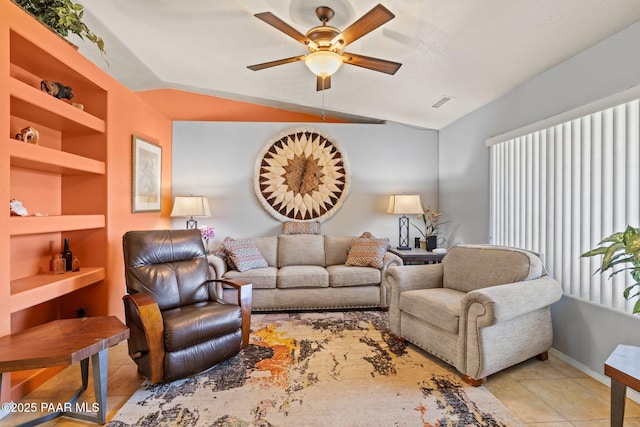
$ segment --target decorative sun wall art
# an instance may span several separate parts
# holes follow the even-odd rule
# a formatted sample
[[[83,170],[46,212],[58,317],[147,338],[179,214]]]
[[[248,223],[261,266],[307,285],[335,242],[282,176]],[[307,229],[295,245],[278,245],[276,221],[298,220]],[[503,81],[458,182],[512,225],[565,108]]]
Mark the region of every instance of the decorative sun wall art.
[[[349,191],[349,178],[348,163],[344,153],[327,135],[318,130],[310,128],[295,128],[283,132],[270,140],[263,149],[256,162],[254,188],[259,201],[267,211],[277,219],[283,221],[323,221],[329,219],[341,206]]]

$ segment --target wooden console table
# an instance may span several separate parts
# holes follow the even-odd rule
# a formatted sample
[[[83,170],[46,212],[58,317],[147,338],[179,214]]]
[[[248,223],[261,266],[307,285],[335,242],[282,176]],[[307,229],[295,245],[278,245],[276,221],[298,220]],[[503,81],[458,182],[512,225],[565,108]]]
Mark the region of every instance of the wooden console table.
[[[402,259],[404,264],[427,264],[440,263],[446,254],[447,253],[434,253],[421,248],[413,248],[409,250],[399,250],[391,247],[388,251],[398,256]]]
[[[611,427],[622,427],[624,418],[626,395],[626,386],[630,387],[636,391],[640,391],[640,347],[621,344],[617,346],[605,362],[604,367],[604,373],[611,378]]]
[[[65,416],[102,424],[106,422],[106,403],[108,356],[108,348],[130,337],[129,329],[115,316],[56,320],[12,335],[0,337],[0,388],[2,383],[2,373],[7,372],[68,365],[80,362],[81,368],[82,385],[75,393],[63,408],[22,424],[21,426],[33,426],[61,416]],[[75,403],[78,398],[87,388],[88,378],[89,358],[91,359],[96,404],[95,413],[77,412]]]

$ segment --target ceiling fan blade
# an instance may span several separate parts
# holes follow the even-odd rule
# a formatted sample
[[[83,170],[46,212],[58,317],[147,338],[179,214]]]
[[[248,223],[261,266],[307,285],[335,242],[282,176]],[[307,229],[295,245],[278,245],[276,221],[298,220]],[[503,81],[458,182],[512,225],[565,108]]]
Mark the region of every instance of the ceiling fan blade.
[[[395,17],[395,15],[380,3],[344,30],[340,35],[336,36],[332,42],[332,44],[336,42],[340,39],[344,41],[343,45],[347,45],[351,43],[389,21]]]
[[[247,66],[250,70],[256,71],[276,66],[303,60],[305,59],[305,55],[298,56],[277,60],[264,63]]]
[[[357,66],[392,75],[395,74],[402,64],[395,62],[361,55],[345,52],[344,52],[342,56],[345,64],[348,64]]]
[[[330,89],[331,87],[331,76],[324,77],[317,76],[317,91],[321,91],[323,90]]]
[[[271,12],[262,12],[254,15],[254,16],[284,33],[303,44],[306,45],[313,43],[308,37],[301,33],[290,25],[279,18]]]

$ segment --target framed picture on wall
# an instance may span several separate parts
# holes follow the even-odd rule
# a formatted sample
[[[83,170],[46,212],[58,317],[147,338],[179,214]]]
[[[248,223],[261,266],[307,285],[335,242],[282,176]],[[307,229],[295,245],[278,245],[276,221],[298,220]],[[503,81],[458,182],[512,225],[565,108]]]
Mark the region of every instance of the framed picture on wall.
[[[158,145],[152,143],[134,134],[132,137],[132,213],[161,211],[161,178],[162,148]]]

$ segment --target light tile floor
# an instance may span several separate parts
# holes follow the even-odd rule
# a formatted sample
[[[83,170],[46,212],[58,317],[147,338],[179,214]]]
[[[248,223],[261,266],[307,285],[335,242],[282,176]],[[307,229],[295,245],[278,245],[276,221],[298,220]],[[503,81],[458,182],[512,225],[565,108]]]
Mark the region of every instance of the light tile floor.
[[[609,426],[609,388],[550,354],[549,360],[543,362],[532,359],[493,375],[489,377],[485,387],[491,392],[529,427],[602,427]],[[141,384],[143,380],[127,353],[127,344],[123,342],[109,350],[109,363],[107,401],[107,422],[111,419]],[[75,365],[67,368],[55,376],[24,398],[21,402],[33,402],[64,403],[80,385],[79,365]],[[640,427],[640,405],[627,399],[624,427]],[[87,422],[61,417],[43,424],[43,426],[70,427],[96,425]],[[0,420],[0,427],[13,426],[34,417],[33,414],[12,414]],[[81,401],[93,402],[94,395],[91,382]]]

